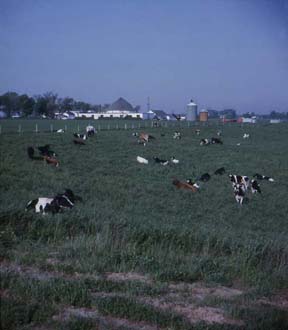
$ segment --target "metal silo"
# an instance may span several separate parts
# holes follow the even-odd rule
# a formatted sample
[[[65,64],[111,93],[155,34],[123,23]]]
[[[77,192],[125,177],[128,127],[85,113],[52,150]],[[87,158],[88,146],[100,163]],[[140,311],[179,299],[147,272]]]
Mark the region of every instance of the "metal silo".
[[[197,119],[197,104],[192,101],[194,100],[191,100],[187,105],[187,113],[186,120],[189,121],[196,121]]]

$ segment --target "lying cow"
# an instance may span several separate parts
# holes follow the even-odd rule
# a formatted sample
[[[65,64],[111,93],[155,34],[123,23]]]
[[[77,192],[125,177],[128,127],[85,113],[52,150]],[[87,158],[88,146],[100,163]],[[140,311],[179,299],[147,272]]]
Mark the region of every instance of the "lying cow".
[[[218,138],[216,138],[212,137],[211,139],[211,143],[214,144],[223,144],[223,142]]]
[[[207,139],[201,139],[200,143],[201,147],[203,145],[209,145],[210,143],[211,142]]]
[[[252,176],[258,180],[266,180],[272,182],[276,181],[272,178],[268,176],[262,175],[258,173],[257,173]]]
[[[86,134],[74,133],[73,132],[73,136],[78,139],[87,140],[88,136]]]
[[[173,135],[173,139],[181,139],[181,133],[179,131],[175,131]]]
[[[191,182],[187,183],[189,182],[182,182],[177,179],[174,179],[172,183],[176,186],[176,188],[180,189],[191,190],[193,192],[197,192],[199,186],[191,181]]]
[[[72,208],[77,200],[79,201],[83,200],[79,196],[75,196],[71,189],[66,189],[64,193],[62,194],[57,194],[56,196],[52,198],[44,197],[40,197],[30,201],[27,203],[25,211],[28,211],[32,209],[37,213],[43,213],[41,214],[51,213],[53,214],[58,213],[65,209],[70,208]]]

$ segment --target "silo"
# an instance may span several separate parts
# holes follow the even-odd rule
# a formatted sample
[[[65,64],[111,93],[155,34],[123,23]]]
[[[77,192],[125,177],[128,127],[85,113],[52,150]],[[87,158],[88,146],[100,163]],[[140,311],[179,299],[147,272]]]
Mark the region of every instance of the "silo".
[[[201,110],[199,115],[199,119],[201,122],[205,122],[208,121],[208,111],[204,109],[202,110]]]
[[[190,103],[187,104],[187,111],[186,120],[189,121],[196,121],[197,119],[197,104],[192,101],[194,100],[191,100]]]

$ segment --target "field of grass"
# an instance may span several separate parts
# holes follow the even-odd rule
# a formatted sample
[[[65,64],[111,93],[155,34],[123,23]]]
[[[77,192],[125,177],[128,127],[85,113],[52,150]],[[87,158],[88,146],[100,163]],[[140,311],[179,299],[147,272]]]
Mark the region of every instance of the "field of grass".
[[[152,128],[149,122],[145,130],[157,138],[145,147],[137,143],[137,138],[132,136],[132,129],[102,129],[83,146],[73,145],[71,132],[85,127],[85,121],[42,121],[38,133],[32,132],[36,122],[1,120],[0,149],[0,169],[1,299],[2,329],[61,329],[268,329],[284,329],[288,327],[288,205],[287,201],[288,183],[288,124],[247,126],[235,124],[221,126],[223,145],[199,146],[200,139],[215,136],[219,126],[213,124],[200,127],[200,137],[194,133],[197,126],[189,127],[181,123],[182,140],[172,139],[175,127]],[[202,184],[199,193],[177,190],[172,184],[173,177],[182,180],[189,178],[195,179],[205,172],[212,174],[218,167],[224,167],[228,173],[252,176],[259,173],[273,177],[275,182],[261,182],[262,195],[247,194],[247,202],[241,206],[236,203],[228,176],[212,176],[211,180]],[[68,187],[84,199],[65,213],[44,216],[24,211],[27,201],[42,196],[52,196]],[[57,154],[61,165],[57,168],[27,158],[27,146],[35,147],[49,143]],[[181,163],[162,166],[153,162],[152,156],[167,159],[174,155]],[[63,134],[50,133],[51,124],[55,130],[67,124],[67,132]],[[145,165],[135,162],[138,155],[149,159],[149,164]],[[250,139],[242,140],[243,133],[250,133]],[[135,123],[133,131],[138,131],[139,122]],[[118,125],[111,121],[111,128]],[[17,133],[20,124],[22,133]]]

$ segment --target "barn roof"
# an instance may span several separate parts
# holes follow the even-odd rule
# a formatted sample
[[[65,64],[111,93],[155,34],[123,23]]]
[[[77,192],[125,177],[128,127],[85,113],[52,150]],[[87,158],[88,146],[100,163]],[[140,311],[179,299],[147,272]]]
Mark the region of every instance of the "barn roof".
[[[121,96],[120,98],[109,106],[108,110],[114,110],[129,111],[134,112],[134,110],[131,104],[123,98]]]

